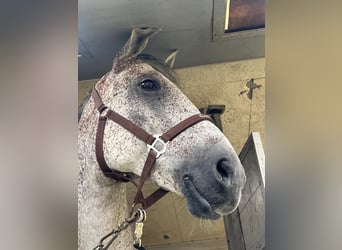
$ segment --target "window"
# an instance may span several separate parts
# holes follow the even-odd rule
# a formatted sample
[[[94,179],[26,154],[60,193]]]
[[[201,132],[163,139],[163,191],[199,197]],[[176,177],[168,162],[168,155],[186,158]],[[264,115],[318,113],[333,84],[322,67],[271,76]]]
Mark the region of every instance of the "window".
[[[226,9],[225,32],[234,32],[246,30],[256,29],[265,27],[265,0],[227,0]]]
[[[232,39],[248,37],[255,36],[264,36],[265,20],[265,0],[213,0],[213,31],[212,38],[214,42],[221,39]]]

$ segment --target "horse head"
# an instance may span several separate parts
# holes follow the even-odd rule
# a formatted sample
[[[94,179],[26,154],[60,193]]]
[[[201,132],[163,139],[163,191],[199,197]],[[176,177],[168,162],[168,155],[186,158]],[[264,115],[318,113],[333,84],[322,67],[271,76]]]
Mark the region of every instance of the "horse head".
[[[230,142],[218,128],[210,121],[202,121],[187,129],[167,144],[165,153],[158,158],[151,173],[151,179],[160,187],[185,197],[190,211],[194,216],[209,219],[216,219],[235,210],[238,205],[246,178],[242,165]],[[115,58],[112,69],[96,84],[96,88],[104,103],[110,108],[149,133],[155,135],[163,133],[188,117],[200,112],[191,101],[177,88],[172,68],[177,51],[171,54],[163,64],[152,56],[141,54],[151,37],[161,30],[157,28],[135,28],[132,32],[130,38]],[[104,134],[104,153],[106,161],[109,167],[121,172],[131,172],[140,177],[147,154],[147,145],[115,122],[108,122]]]

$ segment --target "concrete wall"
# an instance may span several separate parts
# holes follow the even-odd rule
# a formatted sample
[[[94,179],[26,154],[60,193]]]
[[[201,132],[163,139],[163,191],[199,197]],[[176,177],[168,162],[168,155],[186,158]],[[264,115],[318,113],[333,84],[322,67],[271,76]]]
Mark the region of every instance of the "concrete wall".
[[[238,153],[252,131],[260,132],[264,141],[265,105],[265,58],[257,59],[218,64],[206,65],[176,70],[180,81],[179,87],[197,107],[201,108],[216,104],[222,104],[226,106],[225,112],[221,115],[223,129],[225,134],[229,139]],[[248,88],[246,87],[246,83],[253,78],[256,84],[261,84],[261,87],[253,91],[253,98],[250,100],[247,96]],[[240,94],[243,90],[247,92]]]

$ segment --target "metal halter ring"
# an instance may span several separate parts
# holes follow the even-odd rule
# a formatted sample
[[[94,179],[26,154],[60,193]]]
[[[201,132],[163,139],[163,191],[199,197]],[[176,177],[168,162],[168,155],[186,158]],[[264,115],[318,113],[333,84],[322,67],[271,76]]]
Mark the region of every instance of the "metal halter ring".
[[[152,149],[156,154],[156,158],[157,158],[164,153],[165,153],[168,142],[165,143],[163,139],[160,138],[161,135],[154,135],[155,140],[153,142],[150,146],[150,144],[147,145],[149,152]]]
[[[147,217],[146,211],[142,209],[139,208],[137,211],[139,213],[138,217],[139,216],[138,220],[135,222],[142,222],[146,221]]]
[[[109,107],[103,105],[101,108],[100,112],[99,110],[100,114],[100,117],[107,117],[107,115],[110,109]]]

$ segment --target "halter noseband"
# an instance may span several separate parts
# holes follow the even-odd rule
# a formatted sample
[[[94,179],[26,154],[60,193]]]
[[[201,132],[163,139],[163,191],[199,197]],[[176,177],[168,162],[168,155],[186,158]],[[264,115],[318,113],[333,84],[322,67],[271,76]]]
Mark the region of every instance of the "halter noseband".
[[[146,198],[145,199],[142,193],[142,188],[148,176],[150,176],[151,171],[156,159],[166,151],[166,145],[186,129],[201,121],[205,121],[205,120],[213,122],[209,116],[201,114],[197,114],[189,117],[167,131],[167,132],[160,136],[153,136],[131,122],[119,114],[112,110],[107,108],[103,103],[97,91],[94,86],[91,94],[95,104],[95,106],[99,112],[99,119],[96,136],[96,157],[99,165],[102,171],[105,176],[120,181],[133,183],[137,188],[137,192],[134,199],[133,207],[140,203],[145,210],[167,193],[168,191],[160,188]],[[146,143],[148,148],[148,155],[142,171],[140,180],[138,185],[129,174],[131,173],[124,173],[109,168],[104,158],[103,143],[105,125],[108,118],[121,126]],[[104,113],[105,109],[108,111]]]

